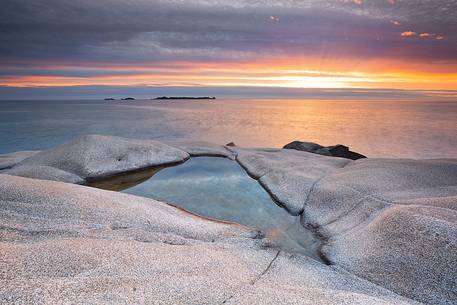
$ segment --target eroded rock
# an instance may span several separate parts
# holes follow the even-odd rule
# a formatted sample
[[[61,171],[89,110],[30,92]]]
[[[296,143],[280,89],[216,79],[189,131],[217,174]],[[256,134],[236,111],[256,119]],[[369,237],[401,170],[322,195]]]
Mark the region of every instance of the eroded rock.
[[[347,227],[358,225],[373,214],[373,212],[394,204],[407,204],[409,200],[414,200],[411,204],[421,204],[420,198],[430,198],[423,204],[430,204],[449,208],[452,204],[446,203],[446,197],[452,195],[457,182],[457,160],[412,160],[390,159],[364,159],[350,163],[346,166],[326,176],[317,183],[309,197],[303,217],[305,223],[325,228],[330,224],[337,222],[346,222]],[[328,236],[341,232],[341,229],[328,231]],[[355,214],[361,219],[355,222],[353,218],[346,218]],[[457,208],[455,203],[453,209]]]
[[[24,160],[15,166],[26,166],[31,169],[41,166],[53,167],[80,177],[86,180],[91,179],[97,179],[125,172],[148,167],[177,163],[182,162],[188,158],[189,154],[181,150],[156,141],[148,140],[134,140],[110,136],[91,135],[80,137],[49,150],[44,151]],[[32,175],[37,179],[41,176]],[[46,174],[41,178],[46,179]]]
[[[86,181],[81,177],[71,173],[54,167],[46,166],[38,166],[24,165],[20,165],[8,170],[3,172],[5,174],[24,177],[29,178],[33,178],[47,180],[57,181],[76,184],[82,184]]]
[[[16,152],[5,154],[0,155],[0,170],[7,169],[12,167],[25,159],[30,157],[40,152],[41,151],[19,151],[17,152]]]
[[[457,160],[425,160],[365,159],[354,161],[288,149],[247,149],[199,143],[182,145],[180,149],[152,141],[133,141],[109,137],[93,136],[80,139],[31,157],[12,168],[16,173],[43,179],[44,172],[51,179],[71,182],[66,173],[86,179],[147,166],[180,162],[190,155],[236,156],[237,162],[254,178],[258,180],[277,202],[294,215],[301,215],[303,225],[313,230],[323,243],[320,252],[332,266],[269,249],[259,233],[244,227],[208,221],[152,200],[61,183],[0,175],[0,241],[1,245],[0,266],[6,272],[0,283],[1,302],[74,302],[114,300],[121,302],[141,302],[141,296],[156,296],[170,303],[282,303],[375,304],[415,303],[396,294],[430,304],[455,304],[457,252]],[[122,156],[126,157],[126,164],[117,165]],[[221,287],[220,291],[209,288],[214,283]],[[182,281],[182,274],[190,274],[186,281]],[[87,251],[88,242],[93,250]]]
[[[232,159],[234,158],[234,154],[224,147],[224,146],[202,141],[197,142],[193,141],[188,141],[184,142],[176,142],[171,144],[171,145],[189,153],[190,156],[195,157],[207,156],[214,157],[224,157]]]
[[[64,183],[0,175],[0,266],[2,273],[0,280],[0,300],[1,304],[18,303],[43,303],[50,304],[73,303],[146,303],[153,300],[169,304],[183,303],[188,304],[257,303],[271,304],[284,303],[293,304],[317,302],[323,304],[340,304],[342,299],[354,304],[409,304],[413,302],[356,277],[319,263],[309,258],[281,254],[276,250],[265,248],[256,231],[237,225],[206,220],[154,200]],[[333,299],[332,292],[338,294]]]
[[[457,160],[428,160],[366,159],[338,164],[326,163],[335,158],[317,156],[303,152],[288,153],[284,150],[251,150],[232,148],[237,154],[237,161],[272,194],[274,198],[292,213],[302,213],[302,224],[314,231],[324,244],[321,250],[324,259],[361,277],[408,297],[431,304],[453,304],[457,287],[455,275],[457,263],[456,219],[457,201]],[[292,205],[297,202],[304,204],[304,211],[298,210],[299,205]]]
[[[236,160],[244,167],[249,174],[260,182],[276,201],[289,211],[292,215],[298,215],[302,212],[309,193],[317,181],[327,174],[346,165],[349,161],[347,159],[326,157],[301,151],[278,149],[245,149],[234,147],[229,149],[237,153]]]
[[[351,272],[400,294],[430,304],[453,304],[455,300],[457,255],[457,160],[421,160],[363,159],[352,163],[325,177],[318,182],[311,193],[301,219],[306,226],[319,229],[319,233],[328,241],[322,250],[324,254],[332,263],[342,267]]]
[[[428,206],[410,206],[394,205],[380,211],[369,223],[332,238],[322,250],[332,262],[359,276],[402,295],[430,304],[455,304],[457,284],[456,280],[457,262],[457,212]]]

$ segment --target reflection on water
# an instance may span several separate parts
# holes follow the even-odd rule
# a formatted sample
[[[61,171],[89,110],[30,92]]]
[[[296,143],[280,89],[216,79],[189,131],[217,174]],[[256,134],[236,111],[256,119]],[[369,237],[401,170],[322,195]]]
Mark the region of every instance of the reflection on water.
[[[328,145],[339,143],[346,144],[354,150],[370,157],[389,157],[432,158],[457,157],[457,103],[449,101],[348,101],[278,100],[228,100],[220,99],[215,101],[161,101],[139,100],[131,102],[81,101],[22,101],[10,102],[0,101],[0,153],[22,150],[31,150],[49,148],[82,134],[102,134],[167,141],[182,140],[204,140],[222,144],[233,141],[241,146],[256,147],[280,147],[293,140],[306,140]]]
[[[237,163],[228,159],[211,157],[200,157],[191,159],[184,164],[163,169],[156,173],[148,172],[136,177],[123,177],[124,181],[131,181],[126,184],[109,182],[102,185],[91,185],[107,189],[118,189],[125,187],[125,193],[148,197],[169,203],[199,215],[214,219],[235,222],[262,230],[266,235],[276,246],[316,257],[315,252],[316,245],[311,233],[301,226],[298,217],[293,217],[284,210],[276,205],[258,182],[249,177]],[[134,186],[130,185],[135,178],[139,178],[138,184]],[[153,175],[150,179],[144,180],[147,175]]]

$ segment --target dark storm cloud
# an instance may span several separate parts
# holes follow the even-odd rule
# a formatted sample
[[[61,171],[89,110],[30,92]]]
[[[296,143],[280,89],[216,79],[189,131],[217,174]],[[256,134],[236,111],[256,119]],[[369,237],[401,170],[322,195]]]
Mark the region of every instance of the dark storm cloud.
[[[108,0],[104,1],[82,0],[2,0],[0,14],[0,62],[2,66],[41,62],[100,62],[110,63],[129,62],[158,62],[178,60],[187,61],[216,61],[247,60],[255,56],[271,56],[292,54],[338,56],[358,56],[362,59],[381,56],[441,61],[454,60],[457,52],[456,35],[452,29],[457,28],[457,1],[344,0],[322,1],[240,1],[186,1]],[[399,34],[405,30],[436,35],[428,39],[422,39],[418,36],[407,39]],[[438,35],[443,36],[445,41],[434,40]]]

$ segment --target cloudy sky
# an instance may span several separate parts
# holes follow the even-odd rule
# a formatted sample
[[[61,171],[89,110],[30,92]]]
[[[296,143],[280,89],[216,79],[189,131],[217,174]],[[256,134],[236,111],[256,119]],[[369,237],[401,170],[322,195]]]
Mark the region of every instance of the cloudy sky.
[[[210,88],[224,88],[228,91],[253,92],[258,88],[263,92],[270,92],[272,88],[294,92],[301,88],[308,91],[312,88],[354,90],[359,88],[381,90],[423,90],[445,94],[457,89],[457,0],[451,0],[241,0],[102,0],[2,0],[0,14],[0,95],[11,97],[39,93],[44,96],[66,91],[84,93],[95,89],[102,94],[113,92],[120,94],[141,90],[145,94],[166,88],[179,88],[180,92],[197,92],[196,88],[204,88],[206,93]]]

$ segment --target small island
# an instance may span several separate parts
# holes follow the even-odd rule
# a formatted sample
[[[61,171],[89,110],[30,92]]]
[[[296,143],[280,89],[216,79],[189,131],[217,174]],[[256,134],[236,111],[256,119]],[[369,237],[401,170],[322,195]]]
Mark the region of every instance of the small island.
[[[178,97],[170,96],[172,97],[165,96],[161,96],[163,97],[157,97],[152,99],[155,100],[214,100],[217,98],[215,97],[206,97],[208,96],[202,97]]]
[[[123,98],[120,100],[127,101],[131,101],[136,99],[132,97],[126,97],[128,98]]]
[[[103,100],[108,101],[113,101],[117,99],[112,98],[106,98]]]

